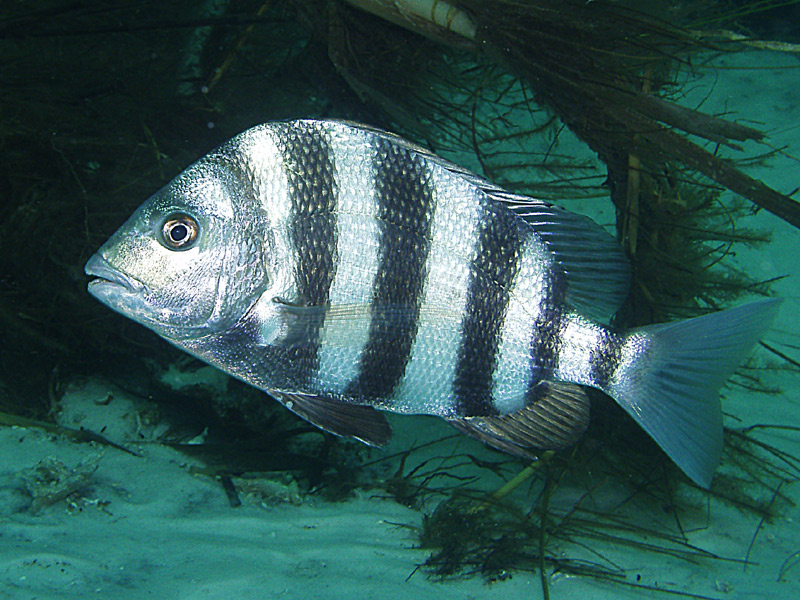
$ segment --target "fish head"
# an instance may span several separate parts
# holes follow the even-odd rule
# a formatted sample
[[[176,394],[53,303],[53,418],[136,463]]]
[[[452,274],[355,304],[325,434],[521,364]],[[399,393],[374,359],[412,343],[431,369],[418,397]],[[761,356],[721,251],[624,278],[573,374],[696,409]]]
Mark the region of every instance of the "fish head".
[[[231,327],[249,308],[263,291],[268,281],[263,216],[251,196],[252,185],[235,154],[223,150],[208,156],[191,166],[141,205],[87,262],[84,272],[95,278],[87,285],[90,294],[116,311],[148,327],[173,342],[199,337]]]

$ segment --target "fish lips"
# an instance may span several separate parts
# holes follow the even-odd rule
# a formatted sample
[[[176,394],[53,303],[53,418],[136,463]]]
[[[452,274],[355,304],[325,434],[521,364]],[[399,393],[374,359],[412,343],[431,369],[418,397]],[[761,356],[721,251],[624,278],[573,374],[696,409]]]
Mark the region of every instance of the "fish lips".
[[[89,293],[97,299],[115,310],[135,319],[140,316],[145,306],[145,299],[146,287],[139,281],[114,268],[99,254],[94,254],[85,265],[84,270],[87,275],[94,277],[89,283],[87,289]]]

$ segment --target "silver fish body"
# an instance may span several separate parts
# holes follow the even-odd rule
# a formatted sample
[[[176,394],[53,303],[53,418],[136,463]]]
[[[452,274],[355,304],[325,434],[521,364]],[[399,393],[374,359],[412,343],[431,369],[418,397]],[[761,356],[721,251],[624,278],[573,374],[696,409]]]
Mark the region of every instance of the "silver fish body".
[[[708,486],[722,450],[722,421],[718,389],[762,334],[777,311],[777,301],[766,301],[682,322],[620,333],[602,325],[625,300],[630,266],[614,239],[592,221],[543,202],[514,195],[391,134],[345,122],[306,120],[263,124],[246,131],[195,163],[142,205],[86,265],[92,295],[194,355],[266,391],[301,416],[330,431],[379,445],[389,440],[389,426],[377,410],[443,416],[461,430],[503,450],[528,457],[535,448],[561,448],[576,442],[588,424],[589,404],[582,385],[606,392],[633,416],[692,479]]]

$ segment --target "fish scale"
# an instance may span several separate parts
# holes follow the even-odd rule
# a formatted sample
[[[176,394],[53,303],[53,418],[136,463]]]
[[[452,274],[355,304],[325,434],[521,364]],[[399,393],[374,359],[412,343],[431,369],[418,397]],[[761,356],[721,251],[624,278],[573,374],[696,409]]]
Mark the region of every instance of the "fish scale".
[[[374,181],[380,242],[377,273],[374,280],[371,301],[372,315],[368,340],[361,351],[358,376],[346,387],[345,396],[383,404],[392,396],[403,377],[418,330],[418,320],[421,294],[426,278],[426,266],[430,243],[430,219],[433,206],[426,165],[405,149],[378,140],[373,156]],[[406,308],[399,317],[393,317],[398,305]]]
[[[578,441],[589,421],[588,386],[606,392],[645,430],[693,481],[708,487],[722,451],[722,415],[718,389],[769,327],[780,303],[767,300],[689,320],[621,332],[605,325],[628,293],[630,266],[615,240],[591,220],[534,199],[513,194],[394,135],[352,123],[322,120],[298,120],[263,124],[240,134],[192,165],[144,203],[86,264],[90,294],[195,356],[263,390],[303,418],[331,432],[383,446],[392,432],[381,411],[442,416],[463,432],[505,452],[534,459],[538,450],[564,448]]]
[[[372,147],[365,144],[339,143],[334,158],[338,181],[337,209],[336,214],[338,245],[338,259],[335,276],[330,291],[330,304],[338,306],[369,305],[380,260],[380,224],[378,218],[378,204],[375,192],[375,173]],[[336,323],[323,327],[320,348],[320,363],[313,389],[328,389],[340,395],[346,386],[358,376],[362,352],[369,338],[371,319],[349,320],[344,331],[335,327]],[[345,337],[349,340],[348,345],[337,342]],[[360,167],[369,164],[369,169]]]
[[[470,262],[470,273],[465,314],[462,323],[461,340],[453,385],[455,397],[455,414],[463,416],[498,414],[497,401],[493,388],[494,374],[497,367],[497,352],[503,328],[527,328],[530,322],[515,322],[507,317],[507,307],[510,297],[510,285],[517,272],[526,235],[512,213],[497,210],[487,202],[481,202],[482,213],[479,224],[479,233],[474,257]],[[521,369],[516,375],[521,379],[525,374]],[[522,301],[530,305],[532,300],[525,297]]]
[[[316,128],[297,128],[289,126],[283,138],[283,145],[281,149],[289,183],[289,198],[291,202],[290,239],[295,254],[294,277],[296,288],[295,296],[290,299],[295,304],[313,306],[327,304],[337,262],[336,207],[336,185],[331,158],[326,136]],[[307,326],[308,343],[288,349],[287,365],[293,369],[292,380],[305,387],[319,369],[320,327],[324,326],[324,318],[317,322]]]

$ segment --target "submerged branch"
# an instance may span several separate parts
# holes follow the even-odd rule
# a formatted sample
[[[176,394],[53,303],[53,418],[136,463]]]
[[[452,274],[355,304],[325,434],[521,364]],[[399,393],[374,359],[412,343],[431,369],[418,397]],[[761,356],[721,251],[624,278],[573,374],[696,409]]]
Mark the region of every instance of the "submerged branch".
[[[676,161],[676,156],[680,156],[680,162],[692,169],[697,171],[730,190],[748,199],[758,206],[781,218],[795,227],[800,228],[800,203],[771,188],[759,180],[751,177],[735,167],[731,162],[716,156],[675,132],[667,130],[662,130],[641,134],[644,142],[652,144],[667,159]]]
[[[554,109],[561,119],[607,163],[613,186],[621,195],[627,188],[627,173],[620,158],[635,153],[642,142],[655,144],[659,161],[680,163],[700,173],[800,229],[800,203],[742,172],[733,164],[711,154],[673,129],[740,150],[734,141],[763,140],[764,134],[756,129],[687,108],[658,96],[658,88],[669,83],[667,74],[654,87],[654,95],[641,91],[642,73],[655,67],[668,74],[673,64],[685,63],[693,52],[723,49],[712,45],[711,36],[681,28],[644,13],[609,4],[567,0],[540,0],[524,4],[502,0],[491,2],[460,1],[452,3],[417,0],[347,0],[354,5],[422,35],[448,45],[477,49],[528,82],[541,102]],[[627,204],[616,199],[618,207]]]

